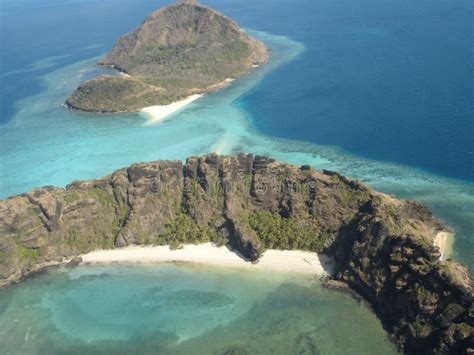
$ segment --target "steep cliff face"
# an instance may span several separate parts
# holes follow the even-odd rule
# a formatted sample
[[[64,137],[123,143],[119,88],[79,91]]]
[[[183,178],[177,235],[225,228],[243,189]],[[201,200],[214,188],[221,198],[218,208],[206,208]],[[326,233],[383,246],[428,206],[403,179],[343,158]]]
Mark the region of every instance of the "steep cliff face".
[[[419,353],[460,354],[474,352],[474,284],[467,268],[450,261],[440,261],[438,248],[434,247],[425,223],[430,214],[428,210],[415,202],[388,204],[371,200],[364,206],[353,220],[344,227],[332,249],[338,268],[336,277],[346,282],[363,297],[370,302],[388,330],[394,335],[397,342],[409,352]],[[435,221],[431,226],[440,227]]]
[[[73,183],[65,189],[47,187],[0,201],[0,286],[5,286],[42,267],[91,250],[118,247],[134,244],[173,244],[210,241],[220,244],[229,244],[255,262],[266,248],[303,249],[332,254],[336,260],[337,278],[346,282],[370,302],[386,327],[407,351],[444,352],[458,353],[473,348],[473,282],[467,270],[458,264],[440,261],[438,251],[433,245],[433,234],[445,227],[426,209],[413,201],[401,201],[374,191],[359,183],[332,172],[318,172],[307,166],[295,167],[263,157],[247,155],[225,157],[211,155],[199,158],[189,158],[184,166],[180,161],[163,161],[134,165],[97,180]]]
[[[228,78],[236,78],[245,74],[256,65],[264,64],[268,57],[268,51],[263,43],[249,36],[231,19],[210,8],[194,2],[179,2],[165,7],[150,14],[136,30],[120,37],[111,50],[98,64],[111,66],[127,76],[114,76],[106,75],[94,78],[81,84],[65,102],[66,106],[78,110],[101,113],[111,113],[136,111],[147,106],[168,104],[192,94],[208,92],[223,86]]]

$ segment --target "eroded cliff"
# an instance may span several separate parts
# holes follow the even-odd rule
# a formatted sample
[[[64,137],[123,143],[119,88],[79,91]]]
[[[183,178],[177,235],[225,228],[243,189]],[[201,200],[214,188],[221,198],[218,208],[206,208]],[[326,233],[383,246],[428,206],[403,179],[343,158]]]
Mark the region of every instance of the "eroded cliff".
[[[112,248],[135,244],[174,244],[210,241],[220,244],[229,244],[255,262],[266,248],[311,250],[332,255],[336,262],[336,278],[346,282],[370,303],[394,338],[407,352],[420,351],[431,353],[466,353],[473,350],[473,281],[466,268],[453,262],[439,260],[439,251],[433,245],[433,235],[446,227],[433,217],[427,209],[413,201],[402,201],[374,191],[360,183],[329,171],[319,172],[308,166],[296,167],[260,156],[242,155],[226,157],[210,155],[190,158],[184,165],[179,161],[162,161],[133,165],[98,180],[73,182],[64,189],[45,187],[0,202],[0,286],[6,286],[43,267],[95,249]]]

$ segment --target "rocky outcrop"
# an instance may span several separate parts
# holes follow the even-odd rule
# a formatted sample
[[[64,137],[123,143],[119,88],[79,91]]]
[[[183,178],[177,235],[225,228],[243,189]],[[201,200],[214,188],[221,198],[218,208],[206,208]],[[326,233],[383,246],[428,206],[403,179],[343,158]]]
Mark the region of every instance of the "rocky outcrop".
[[[474,284],[467,268],[450,261],[440,261],[440,254],[438,248],[433,246],[432,239],[428,237],[425,227],[441,227],[437,222],[426,224],[427,218],[431,219],[429,211],[424,207],[414,202],[407,205],[396,201],[392,204],[380,203],[370,199],[353,220],[344,227],[332,248],[332,252],[336,259],[337,271],[336,278],[346,282],[370,303],[383,322],[389,332],[395,335],[396,342],[410,353],[465,354],[474,352]]]
[[[261,156],[241,155],[227,157],[210,155],[189,158],[184,165],[179,161],[162,161],[133,165],[98,180],[73,182],[64,189],[45,187],[0,202],[0,286],[6,286],[45,266],[72,259],[72,265],[80,260],[73,257],[92,250],[119,247],[134,244],[173,244],[210,241],[231,246],[255,263],[266,248],[287,249],[302,249],[326,253],[334,257],[336,266],[335,278],[348,284],[371,304],[386,328],[406,352],[442,353],[469,353],[473,348],[473,281],[466,268],[451,261],[441,261],[438,249],[432,245],[434,234],[446,227],[432,216],[426,208],[413,201],[402,201],[374,191],[360,183],[329,171],[319,172],[308,166],[292,166]]]
[[[169,104],[190,95],[209,92],[226,85],[230,81],[247,73],[254,67],[265,63],[268,57],[268,51],[265,45],[249,36],[232,20],[210,8],[194,2],[185,2],[181,1],[156,11],[149,15],[137,29],[120,37],[111,50],[98,64],[114,68],[123,75],[119,76],[103,75],[82,83],[65,102],[65,106],[80,111],[105,114],[136,111],[148,106]]]

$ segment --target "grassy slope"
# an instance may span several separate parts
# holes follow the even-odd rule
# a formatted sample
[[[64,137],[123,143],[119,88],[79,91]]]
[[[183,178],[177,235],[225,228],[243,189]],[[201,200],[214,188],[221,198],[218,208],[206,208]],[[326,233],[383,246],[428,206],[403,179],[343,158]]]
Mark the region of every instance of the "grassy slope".
[[[246,74],[254,64],[263,64],[267,57],[267,50],[263,44],[251,38],[241,31],[237,24],[220,13],[201,5],[180,3],[168,6],[151,14],[136,30],[119,38],[113,48],[98,64],[111,66],[130,75],[120,77],[104,76],[84,82],[65,102],[71,108],[91,112],[111,113],[129,111],[135,111],[147,106],[171,103],[194,93],[200,93],[215,89],[215,85],[223,82],[228,78],[235,78]]]

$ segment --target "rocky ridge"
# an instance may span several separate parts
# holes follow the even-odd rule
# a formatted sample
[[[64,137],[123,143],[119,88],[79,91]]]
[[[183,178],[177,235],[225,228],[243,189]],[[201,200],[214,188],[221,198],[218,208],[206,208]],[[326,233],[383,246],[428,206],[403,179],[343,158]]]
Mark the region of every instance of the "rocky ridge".
[[[406,352],[441,353],[472,353],[474,334],[473,279],[466,268],[454,262],[440,260],[439,250],[433,246],[433,235],[447,227],[432,216],[429,210],[414,201],[403,201],[372,190],[361,183],[329,171],[319,172],[308,166],[293,166],[260,156],[240,155],[227,157],[210,155],[189,158],[184,165],[179,161],[161,161],[134,165],[97,180],[72,182],[66,189],[46,187],[0,201],[0,286],[5,287],[42,268],[93,250],[114,248],[135,244],[173,244],[212,241],[218,244],[228,244],[255,262],[266,248],[283,249],[302,249],[325,253],[334,257],[336,269],[335,278],[346,283],[369,302],[395,340]]]

